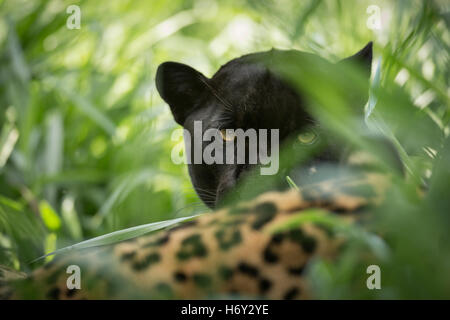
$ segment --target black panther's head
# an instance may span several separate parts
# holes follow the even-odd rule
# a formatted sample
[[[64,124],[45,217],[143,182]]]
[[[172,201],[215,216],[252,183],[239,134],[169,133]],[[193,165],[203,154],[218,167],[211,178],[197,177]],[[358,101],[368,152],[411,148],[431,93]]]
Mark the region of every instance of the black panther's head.
[[[217,129],[217,135],[210,140],[220,139],[221,151],[226,149],[226,145],[236,138],[231,134],[227,133],[225,129],[279,129],[279,144],[294,134],[300,134],[298,138],[306,143],[313,143],[315,132],[310,130],[316,126],[316,121],[307,111],[306,102],[296,90],[263,63],[258,63],[260,57],[268,57],[278,50],[273,50],[268,52],[251,54],[232,60],[220,68],[210,79],[187,65],[174,62],[165,62],[159,66],[156,77],[157,88],[162,98],[169,104],[175,120],[190,133],[185,140],[188,151],[189,172],[195,189],[202,200],[210,207],[214,207],[227,191],[234,187],[237,181],[256,164],[250,164],[249,158],[254,153],[259,151],[259,146],[252,148],[247,141],[245,148],[245,163],[237,164],[237,156],[232,163],[228,163],[223,155],[224,164],[216,163],[209,164],[203,163],[195,164],[194,157],[195,150],[194,143],[201,146],[200,153],[212,142],[206,141],[198,141],[198,136],[194,138],[194,123],[201,123],[202,133],[209,129]],[[370,43],[355,55],[344,60],[360,64],[366,72],[368,84],[372,59],[372,44]],[[333,150],[331,146],[318,155],[311,161],[333,161],[339,159],[339,151]],[[361,101],[360,109],[364,107],[366,96]],[[311,56],[307,53],[297,52],[299,56]],[[270,131],[268,132],[269,151],[271,146]],[[256,157],[260,163],[260,157]]]

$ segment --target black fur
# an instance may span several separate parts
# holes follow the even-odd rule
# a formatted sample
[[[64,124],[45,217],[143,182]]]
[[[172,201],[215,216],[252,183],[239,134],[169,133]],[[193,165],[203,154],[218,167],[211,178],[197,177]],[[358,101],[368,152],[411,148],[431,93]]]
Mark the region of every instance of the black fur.
[[[172,62],[165,62],[159,66],[156,77],[157,88],[162,98],[169,104],[175,120],[191,133],[192,140],[194,121],[202,121],[204,131],[210,128],[241,129],[280,129],[280,144],[293,133],[316,124],[311,115],[307,112],[306,103],[300,94],[265,64],[259,63],[260,59],[265,59],[283,51],[274,50],[267,52],[250,54],[230,61],[219,69],[212,78],[208,78],[192,68],[183,64]],[[227,192],[234,187],[239,179],[255,165],[245,164],[189,164],[189,171],[193,185],[202,200],[211,207],[215,207]],[[372,44],[370,43],[353,56],[338,62],[344,64],[356,62],[363,66],[369,79],[372,56]],[[329,150],[316,156],[316,160],[335,160],[339,158]],[[295,54],[299,57],[312,57],[313,55],[296,51],[289,51],[288,54]]]

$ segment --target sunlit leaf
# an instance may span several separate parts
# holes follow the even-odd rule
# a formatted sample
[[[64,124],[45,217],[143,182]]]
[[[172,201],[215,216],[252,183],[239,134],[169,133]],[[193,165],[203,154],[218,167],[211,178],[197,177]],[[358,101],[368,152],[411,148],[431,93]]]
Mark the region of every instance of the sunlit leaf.
[[[50,230],[55,231],[60,229],[61,225],[61,221],[59,216],[49,203],[44,200],[39,203],[39,211],[40,209],[41,216],[45,224],[49,229]]]

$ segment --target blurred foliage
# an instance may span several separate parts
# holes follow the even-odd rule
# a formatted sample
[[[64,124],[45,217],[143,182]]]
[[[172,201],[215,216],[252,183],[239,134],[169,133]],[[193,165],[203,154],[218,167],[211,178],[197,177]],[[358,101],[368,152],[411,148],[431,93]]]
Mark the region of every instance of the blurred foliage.
[[[245,0],[99,1],[0,0],[0,264],[28,272],[41,264],[29,262],[47,252],[93,237],[142,224],[192,215],[206,210],[192,189],[185,166],[173,164],[170,158],[172,147],[180,141],[171,141],[171,134],[177,126],[155,89],[154,77],[157,66],[165,60],[183,61],[209,76],[228,60],[247,53],[275,48],[309,51],[334,61],[354,53],[370,40],[374,41],[373,83],[371,97],[366,111],[367,123],[393,140],[407,169],[407,181],[397,176],[385,202],[378,211],[370,235],[356,232],[355,240],[336,264],[317,260],[310,270],[317,295],[326,298],[450,298],[450,198],[449,80],[450,6],[444,1],[343,1]],[[336,89],[317,86],[311,78],[297,77],[298,66],[287,74],[307,91],[318,110],[317,115],[343,138],[363,147],[366,140],[355,135],[339,89],[358,82],[335,79]],[[360,260],[368,248],[376,247],[371,258],[381,266],[383,290],[368,291],[366,287],[366,260]],[[66,28],[66,7],[75,3],[81,7],[81,28],[72,30]],[[367,22],[373,12],[367,10],[372,4],[380,7],[380,29],[368,29]],[[314,69],[304,73],[314,77]],[[385,244],[376,234],[384,234]]]

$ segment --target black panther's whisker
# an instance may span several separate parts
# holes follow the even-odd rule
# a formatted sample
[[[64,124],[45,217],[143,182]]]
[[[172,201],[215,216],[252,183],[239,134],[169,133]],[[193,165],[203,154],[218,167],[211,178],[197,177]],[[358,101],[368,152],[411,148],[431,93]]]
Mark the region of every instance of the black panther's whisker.
[[[231,115],[226,115],[222,117],[214,120],[218,123],[219,123],[219,125],[217,129],[220,130],[225,127],[229,125],[228,124],[232,122],[232,118]]]
[[[185,209],[189,207],[193,207],[197,206],[200,207],[204,205],[202,201],[197,201],[187,204],[183,207],[178,210],[180,210]]]
[[[208,197],[204,196],[203,195],[202,200],[206,205],[210,206],[214,206],[214,205],[216,202],[216,198],[214,197]]]
[[[198,188],[197,187],[197,192],[200,193],[207,195],[214,196],[216,195],[216,193],[212,191],[204,189]]]
[[[202,202],[208,206],[214,206],[216,202],[216,201],[212,199],[210,200],[206,199]]]
[[[216,197],[212,195],[208,194],[205,194],[199,193],[199,196],[203,198],[205,199],[203,200],[208,200],[215,201],[215,199]]]
[[[198,187],[196,188],[198,192],[202,192],[207,193],[211,195],[213,195],[217,194],[213,191],[205,189]],[[186,191],[192,191],[196,192],[196,190],[191,188],[190,188]]]
[[[217,194],[213,191],[200,188],[197,188],[199,193],[202,193],[206,195],[207,194],[213,196],[214,196]],[[193,189],[190,189],[185,191],[191,191],[195,193],[196,193],[198,192]]]
[[[221,117],[214,120],[219,122],[220,121],[230,120],[231,118],[232,117],[228,114],[225,114]]]
[[[197,202],[188,204],[185,206],[179,209],[174,212],[174,217],[176,217],[180,215],[180,213],[184,211],[189,209],[192,210],[198,209],[205,208],[205,204],[202,202],[201,201]]]

